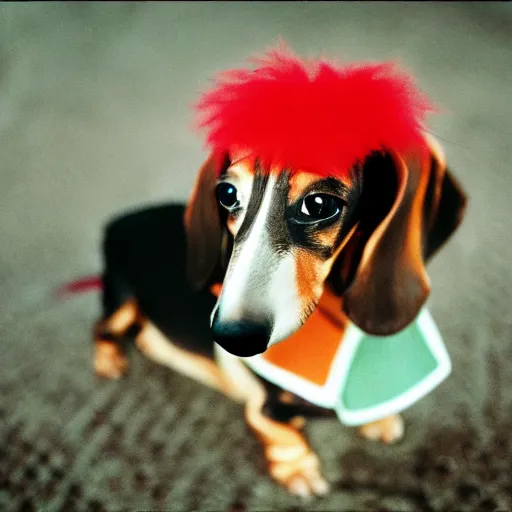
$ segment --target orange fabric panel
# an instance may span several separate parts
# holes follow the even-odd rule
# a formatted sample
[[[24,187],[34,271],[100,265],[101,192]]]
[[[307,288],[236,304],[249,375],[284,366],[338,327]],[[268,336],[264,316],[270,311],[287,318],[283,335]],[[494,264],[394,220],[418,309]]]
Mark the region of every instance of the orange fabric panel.
[[[324,385],[328,377],[331,365],[340,345],[344,333],[343,329],[328,320],[319,310],[315,309],[306,322],[295,334],[283,341],[271,347],[263,354],[263,358],[268,362],[299,376],[320,386]]]

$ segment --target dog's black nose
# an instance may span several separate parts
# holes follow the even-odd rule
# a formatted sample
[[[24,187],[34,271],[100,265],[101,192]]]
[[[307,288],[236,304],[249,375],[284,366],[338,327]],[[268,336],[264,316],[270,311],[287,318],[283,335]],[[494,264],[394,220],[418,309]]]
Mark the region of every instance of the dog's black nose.
[[[213,340],[227,351],[234,355],[241,357],[249,357],[264,352],[267,347],[271,332],[271,328],[267,325],[249,321],[225,322],[220,322],[216,314],[211,327]]]

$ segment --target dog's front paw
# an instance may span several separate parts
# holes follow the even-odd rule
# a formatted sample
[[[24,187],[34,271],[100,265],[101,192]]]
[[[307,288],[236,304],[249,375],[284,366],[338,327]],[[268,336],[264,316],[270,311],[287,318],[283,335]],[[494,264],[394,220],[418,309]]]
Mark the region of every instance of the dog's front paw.
[[[269,463],[269,471],[272,477],[282,485],[286,487],[291,494],[300,496],[306,498],[316,495],[325,495],[329,490],[329,484],[323,477],[321,473],[319,460],[315,453],[310,450],[306,450],[301,446],[284,446],[272,444],[268,446],[266,450],[266,456]]]
[[[404,423],[402,417],[398,414],[396,414],[374,422],[364,425],[359,428],[359,433],[368,440],[380,440],[385,443],[388,444],[394,443],[402,438],[404,434]]]
[[[97,375],[111,379],[117,379],[124,375],[128,367],[128,361],[121,349],[115,342],[100,341],[102,340],[96,342],[96,346],[94,360],[94,368]]]

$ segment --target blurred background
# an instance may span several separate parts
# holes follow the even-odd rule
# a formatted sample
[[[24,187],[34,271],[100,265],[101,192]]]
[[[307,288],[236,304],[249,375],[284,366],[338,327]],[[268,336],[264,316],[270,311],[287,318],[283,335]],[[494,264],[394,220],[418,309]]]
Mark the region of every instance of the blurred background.
[[[63,3],[0,3],[0,509],[90,510],[151,509],[188,510],[316,510],[511,509],[512,351],[510,197],[512,190],[512,8],[510,3],[237,2],[101,3],[71,2]],[[193,131],[191,105],[215,72],[243,64],[246,56],[272,47],[281,36],[301,57],[324,55],[343,61],[395,59],[416,75],[419,85],[443,111],[431,118],[430,127],[444,145],[449,165],[471,198],[463,227],[430,265],[433,292],[429,304],[454,361],[451,378],[405,413],[406,436],[395,448],[363,441],[335,420],[314,421],[307,429],[334,489],[328,497],[305,504],[275,485],[267,476],[260,447],[245,426],[242,408],[220,395],[151,362],[134,352],[130,372],[124,380],[109,383],[93,376],[91,328],[100,310],[97,292],[58,302],[51,292],[68,279],[101,271],[100,234],[106,219],[124,209],[164,201],[186,201],[205,152],[201,138]]]

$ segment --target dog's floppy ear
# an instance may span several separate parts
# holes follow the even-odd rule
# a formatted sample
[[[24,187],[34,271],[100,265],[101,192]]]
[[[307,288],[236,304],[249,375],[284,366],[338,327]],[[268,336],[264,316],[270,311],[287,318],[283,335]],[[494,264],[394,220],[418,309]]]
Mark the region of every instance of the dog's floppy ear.
[[[438,250],[456,229],[462,221],[467,202],[467,198],[460,185],[447,167],[444,155],[440,146],[433,137],[427,137],[431,153],[431,173],[429,186],[427,193],[426,209],[429,214],[429,222],[425,252],[425,260],[428,261]]]
[[[363,169],[363,188],[361,208],[361,217],[354,241],[346,248],[352,260],[349,264],[352,269],[349,284],[344,294],[344,308],[350,319],[365,332],[376,335],[391,335],[404,328],[416,317],[431,291],[425,268],[425,262],[455,230],[462,218],[466,200],[461,188],[447,171],[441,150],[433,139],[428,139],[431,154],[423,158],[412,156],[405,159],[399,154],[376,155],[369,158]]]
[[[219,208],[215,194],[218,174],[217,170],[219,159],[211,155],[199,171],[195,186],[185,212],[184,222],[187,235],[187,274],[192,284],[197,288],[202,288],[214,282],[222,282],[229,257],[229,253],[231,249],[231,236],[225,226],[225,218]],[[226,159],[221,165],[227,167],[229,164]]]

